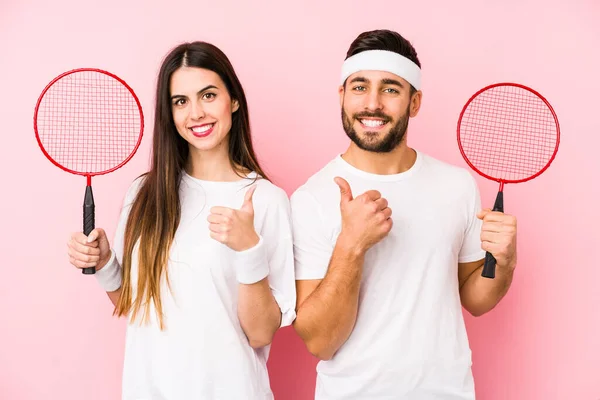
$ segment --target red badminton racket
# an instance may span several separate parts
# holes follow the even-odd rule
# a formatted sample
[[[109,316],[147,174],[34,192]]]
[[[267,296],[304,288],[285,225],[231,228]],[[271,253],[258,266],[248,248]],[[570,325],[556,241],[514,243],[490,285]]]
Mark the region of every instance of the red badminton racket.
[[[555,158],[559,146],[560,132],[558,119],[550,103],[539,93],[523,85],[512,83],[499,83],[482,88],[468,100],[460,115],[457,128],[459,148],[464,159],[472,169],[485,178],[499,182],[499,190],[492,211],[504,212],[503,191],[505,183],[521,183],[535,178],[544,172]],[[489,278],[495,278],[496,259],[487,251],[482,276]]]
[[[136,151],[141,141],[144,127],[143,111],[139,101],[133,90],[121,79],[113,74],[99,69],[82,68],[65,72],[51,81],[42,92],[36,104],[34,116],[34,130],[39,145],[44,155],[55,165],[63,170],[73,174],[85,176],[87,180],[83,206],[83,233],[88,236],[95,226],[95,207],[91,183],[92,176],[110,173],[121,167],[129,161]],[[82,274],[95,274],[95,267],[82,269]]]

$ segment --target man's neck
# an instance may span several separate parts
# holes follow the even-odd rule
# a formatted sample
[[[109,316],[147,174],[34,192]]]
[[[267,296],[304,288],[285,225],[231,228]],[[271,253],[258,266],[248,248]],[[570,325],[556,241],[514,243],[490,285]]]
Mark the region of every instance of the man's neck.
[[[388,175],[401,173],[410,169],[414,164],[416,160],[416,151],[407,146],[406,142],[404,141],[391,152],[383,153],[378,153],[360,149],[356,144],[352,142],[344,154],[342,154],[342,158],[351,165],[356,168],[369,173],[381,175]]]

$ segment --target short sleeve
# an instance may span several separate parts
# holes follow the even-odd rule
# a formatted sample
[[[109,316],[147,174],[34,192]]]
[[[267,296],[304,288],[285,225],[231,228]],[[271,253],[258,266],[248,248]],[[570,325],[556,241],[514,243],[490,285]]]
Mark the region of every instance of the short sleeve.
[[[314,197],[307,190],[299,189],[291,197],[292,222],[294,243],[295,273],[296,280],[302,280],[323,279],[326,274],[333,251],[333,245],[331,241],[327,236],[320,206]]]
[[[296,292],[294,274],[294,263],[291,220],[289,200],[286,193],[278,187],[276,192],[269,201],[266,212],[259,234],[265,246],[269,269],[268,279],[271,291],[282,313],[281,327],[291,325],[295,318]]]
[[[139,190],[141,178],[137,178],[129,187],[122,205],[117,225],[113,239],[110,259],[103,268],[96,272],[95,276],[98,282],[106,292],[112,292],[120,288],[122,284],[122,267],[124,247],[124,236],[127,222],[131,206]]]
[[[459,263],[466,263],[480,260],[485,257],[485,251],[482,250],[481,245],[481,232],[482,222],[476,215],[481,209],[480,193],[475,180],[468,171],[464,171],[468,175],[470,191],[469,189],[468,206],[468,217],[463,241],[458,260]]]
[[[136,198],[143,181],[143,177],[136,178],[129,187],[124,198],[113,240],[112,249],[119,265],[122,265],[124,248],[124,238],[126,226],[130,211],[134,201]]]

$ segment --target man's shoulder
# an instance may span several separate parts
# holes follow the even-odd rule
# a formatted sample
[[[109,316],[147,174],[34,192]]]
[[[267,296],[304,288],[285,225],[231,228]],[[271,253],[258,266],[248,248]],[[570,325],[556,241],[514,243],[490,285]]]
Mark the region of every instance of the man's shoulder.
[[[474,178],[470,171],[466,168],[440,159],[425,153],[420,153],[420,155],[423,159],[423,164],[426,170],[430,172],[430,176],[435,177],[436,180],[452,184],[464,185],[469,186],[473,184]]]
[[[316,172],[313,174],[301,185],[292,193],[291,199],[294,199],[298,197],[307,197],[305,196],[320,197],[324,194],[329,194],[339,192],[339,189],[333,179],[340,174],[340,169],[338,164],[337,166],[337,158],[334,158],[327,163]]]

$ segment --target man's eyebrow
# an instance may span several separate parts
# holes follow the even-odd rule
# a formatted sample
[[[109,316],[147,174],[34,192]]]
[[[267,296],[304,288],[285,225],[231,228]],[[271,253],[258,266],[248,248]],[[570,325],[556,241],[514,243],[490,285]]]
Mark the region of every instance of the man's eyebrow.
[[[358,76],[354,78],[349,82],[351,83],[358,82],[365,83],[369,83],[370,81],[364,77],[360,76]]]
[[[404,86],[400,81],[393,79],[386,78],[382,80],[382,83],[388,85],[396,85],[402,88],[404,88]]]

